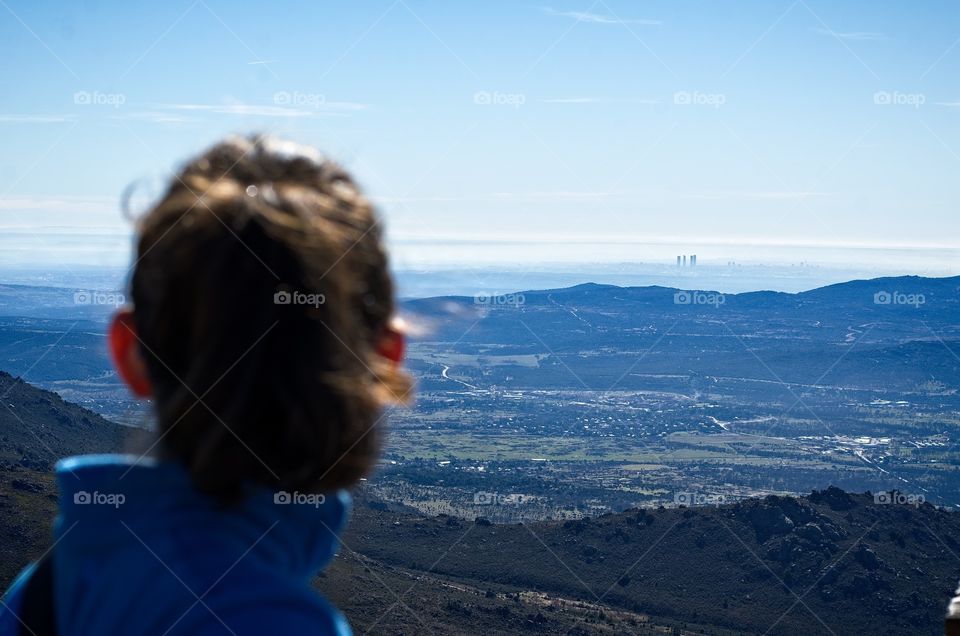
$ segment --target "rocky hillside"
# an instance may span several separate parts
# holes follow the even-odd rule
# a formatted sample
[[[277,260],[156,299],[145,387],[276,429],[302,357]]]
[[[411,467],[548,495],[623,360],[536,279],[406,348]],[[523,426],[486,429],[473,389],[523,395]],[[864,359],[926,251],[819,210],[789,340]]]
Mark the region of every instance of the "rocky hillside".
[[[934,634],[942,632],[942,613],[960,574],[960,517],[927,504],[911,505],[912,498],[899,493],[853,495],[833,487],[802,498],[770,497],[717,507],[637,510],[585,520],[507,526],[443,517],[427,519],[410,514],[360,507],[344,540],[352,549],[377,563],[410,572],[429,572],[432,578],[473,587],[500,596],[539,594],[548,599],[572,599],[599,606],[609,625],[617,612],[628,612],[633,620],[697,632],[761,634]],[[476,600],[460,609],[467,615],[484,616],[482,601]],[[414,594],[432,594],[430,584],[417,584]],[[541,612],[548,624],[564,612]],[[564,631],[565,619],[542,631]],[[521,616],[533,610],[527,603],[516,609]],[[440,589],[438,603],[454,603]],[[598,625],[586,622],[581,626],[591,632]],[[625,633],[623,624],[613,631]]]
[[[30,469],[47,471],[57,459],[71,454],[105,452],[119,448],[123,438],[122,428],[85,408],[66,402],[55,393],[40,389],[0,370],[0,461]]]
[[[316,580],[319,588],[343,609],[359,634],[504,634],[526,632],[549,634],[853,634],[941,634],[942,612],[960,574],[960,517],[900,493],[850,494],[832,487],[801,498],[770,497],[715,507],[630,510],[593,519],[508,525],[443,516],[429,518],[397,506],[369,499],[361,490],[342,550],[332,567]],[[55,491],[49,469],[56,456],[120,449],[122,436],[120,428],[47,392],[0,373],[0,583],[6,585],[19,570],[48,546],[50,523],[55,512]]]
[[[6,584],[32,558],[49,545],[51,521],[55,510],[56,496],[51,468],[58,458],[80,453],[110,452],[121,448],[124,436],[122,428],[83,408],[66,402],[54,393],[40,389],[0,371],[0,578]]]

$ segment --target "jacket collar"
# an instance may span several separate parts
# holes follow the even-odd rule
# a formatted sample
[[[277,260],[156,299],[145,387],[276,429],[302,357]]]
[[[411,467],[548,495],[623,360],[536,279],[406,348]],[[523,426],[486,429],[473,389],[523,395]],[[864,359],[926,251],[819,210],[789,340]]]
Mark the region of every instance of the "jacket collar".
[[[328,563],[336,552],[350,505],[350,497],[344,490],[326,496],[270,491],[261,487],[235,506],[226,507],[195,490],[186,469],[174,462],[126,455],[88,455],[68,458],[57,463],[56,472],[60,493],[59,532],[71,527],[78,538],[92,546],[132,540],[131,534],[185,531],[197,533],[211,531],[225,540],[235,539],[251,546],[250,555],[262,558],[274,568],[281,568],[291,576],[310,578]]]

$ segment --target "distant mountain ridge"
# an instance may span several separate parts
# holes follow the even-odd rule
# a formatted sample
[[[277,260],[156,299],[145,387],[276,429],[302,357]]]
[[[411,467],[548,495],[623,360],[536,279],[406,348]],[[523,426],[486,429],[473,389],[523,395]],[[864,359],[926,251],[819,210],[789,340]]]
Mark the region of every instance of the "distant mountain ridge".
[[[714,338],[735,334],[760,348],[773,347],[772,355],[781,356],[784,343],[773,340],[781,337],[800,359],[787,370],[810,367],[810,374],[796,380],[812,382],[819,377],[809,363],[818,356],[838,357],[831,349],[853,343],[867,347],[899,347],[911,342],[960,340],[960,276],[945,278],[904,276],[852,281],[797,293],[766,291],[724,294],[714,291],[656,286],[626,287],[588,283],[558,289],[511,292],[495,296],[442,296],[404,301],[400,307],[413,326],[411,340],[452,342],[464,347],[490,343],[525,353],[544,352],[544,344],[559,354],[602,348],[646,351],[668,332],[661,344],[674,346],[682,365],[676,370],[710,375],[718,372],[687,356],[699,342],[673,342],[675,333]],[[73,400],[120,419],[127,409],[120,384],[109,363],[103,335],[112,306],[74,303],[74,289],[0,284],[0,368],[23,374]],[[944,349],[932,360],[935,381],[950,385],[960,374],[950,366],[957,360]],[[846,357],[838,372],[869,378],[876,372],[849,365]],[[924,371],[914,368],[896,386],[912,389],[921,379]],[[887,369],[903,367],[893,348],[879,355]],[[875,294],[889,295],[889,304],[877,303]],[[848,356],[850,362],[870,353],[863,351]],[[805,342],[811,345],[801,352],[795,349]],[[126,417],[124,423],[136,423],[137,417]],[[531,329],[543,342],[532,339]],[[878,378],[877,387],[888,383]]]
[[[694,291],[724,295],[729,301],[746,302],[756,299],[795,299],[799,300],[829,298],[859,298],[863,292],[881,290],[891,292],[931,294],[933,298],[960,297],[960,276],[936,278],[906,275],[902,276],[861,279],[838,283],[799,292],[787,292],[760,290],[747,292],[729,293],[700,288],[695,285],[682,287],[670,287],[658,285],[640,286],[621,286],[588,282],[561,288],[500,291],[498,295],[507,296],[521,294],[528,297],[537,297],[549,295],[573,298],[583,294],[626,292],[631,299],[669,299],[675,293],[681,291]],[[46,285],[0,284],[0,316],[21,316],[55,318],[63,318],[63,310],[68,309],[77,314],[71,318],[100,322],[111,312],[112,306],[83,302],[94,290]],[[459,295],[443,295],[403,300],[403,304],[413,306],[438,301],[473,301],[477,296]],[[121,293],[106,289],[103,293]],[[82,295],[78,303],[74,294]]]
[[[522,295],[527,299],[549,296],[568,298],[584,297],[588,295],[608,295],[612,293],[627,293],[632,300],[672,300],[672,295],[678,292],[691,291],[722,295],[729,300],[749,301],[756,299],[800,300],[830,298],[862,298],[864,292],[875,293],[879,291],[932,294],[936,298],[948,298],[952,295],[955,301],[960,297],[960,276],[935,278],[908,275],[903,276],[853,280],[799,292],[787,292],[764,290],[734,293],[728,293],[694,286],[684,287],[668,287],[659,285],[639,286],[621,286],[588,282],[568,287],[542,290],[520,290],[508,292],[497,292],[496,296],[491,296],[490,304],[496,304],[492,298]],[[453,295],[407,300],[404,304],[413,306],[440,301],[474,301],[479,299],[483,305],[486,293],[479,296]]]
[[[625,287],[587,283],[571,287],[547,290],[529,290],[505,293],[479,293],[473,296],[445,296],[405,301],[401,306],[414,320],[421,319],[432,326],[448,318],[454,330],[465,320],[484,320],[491,312],[528,311],[551,307],[599,312],[659,312],[650,315],[671,320],[676,317],[698,315],[723,318],[738,314],[746,321],[761,321],[769,318],[837,322],[853,321],[895,323],[922,320],[934,328],[955,326],[960,312],[960,277],[938,278],[905,276],[852,281],[797,293],[758,291],[730,294],[709,290],[655,286]]]
[[[526,291],[492,296],[453,296],[408,301],[402,306],[412,324],[420,326],[425,341],[452,342],[462,351],[489,351],[492,344],[519,355],[546,352],[570,356],[563,363],[589,385],[593,368],[583,356],[600,351],[653,351],[633,371],[731,375],[771,379],[775,376],[797,383],[813,384],[836,375],[833,383],[914,390],[925,378],[949,386],[960,386],[960,359],[951,353],[951,345],[960,339],[960,277],[934,278],[908,276],[853,281],[798,293],[764,291],[729,294],[703,290],[660,287],[621,287],[589,283],[563,289]],[[930,355],[922,359],[924,366],[917,366],[918,356],[900,354],[925,347]],[[896,370],[894,385],[889,383],[890,370]],[[741,359],[748,348],[756,355]]]

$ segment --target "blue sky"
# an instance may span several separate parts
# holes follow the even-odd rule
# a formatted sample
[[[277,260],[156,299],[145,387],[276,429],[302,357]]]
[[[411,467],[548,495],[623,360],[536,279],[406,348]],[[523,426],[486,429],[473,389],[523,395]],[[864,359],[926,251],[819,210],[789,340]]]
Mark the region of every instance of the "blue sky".
[[[117,209],[118,194],[133,181],[157,182],[182,160],[228,132],[268,131],[313,143],[351,168],[383,210],[393,242],[446,240],[547,242],[544,259],[563,258],[567,242],[699,242],[849,246],[956,246],[960,233],[960,86],[960,7],[951,2],[697,1],[428,2],[415,0],[321,3],[176,0],[144,6],[134,3],[0,0],[0,225],[3,262],[121,262],[128,257],[128,229]]]

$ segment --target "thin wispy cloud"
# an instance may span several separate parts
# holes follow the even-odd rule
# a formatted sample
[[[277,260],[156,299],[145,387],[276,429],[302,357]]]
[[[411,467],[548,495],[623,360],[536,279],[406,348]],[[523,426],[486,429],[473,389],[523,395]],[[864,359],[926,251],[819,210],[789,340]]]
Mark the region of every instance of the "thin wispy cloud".
[[[315,95],[312,101],[304,100],[304,104],[282,105],[291,102],[291,94],[295,97],[299,95],[295,93],[277,93],[288,98],[275,104],[250,104],[239,102],[228,102],[221,104],[192,103],[156,104],[150,105],[148,110],[129,112],[119,112],[108,116],[112,120],[142,121],[161,124],[174,124],[195,123],[204,121],[204,115],[220,115],[291,119],[342,117],[353,111],[359,111],[369,108],[367,104],[351,102],[328,102]]]
[[[77,263],[101,266],[105,264],[120,265],[129,259],[129,248],[133,227],[123,215],[117,196],[80,196],[35,194],[26,194],[0,198],[0,263],[28,262],[36,264]]]
[[[486,202],[509,201],[536,202],[567,201],[587,201],[603,199],[621,198],[632,193],[621,191],[559,191],[550,191],[508,192],[479,193],[475,195],[459,195],[455,196],[435,195],[397,197],[387,196],[372,196],[374,202],[378,204],[401,204],[435,202]]]
[[[346,111],[354,111],[366,109],[368,105],[348,102],[324,102],[316,107],[307,108],[271,105],[262,105],[238,103],[222,104],[167,104],[156,107],[160,110],[242,116],[249,116],[279,118],[303,118],[344,116]]]
[[[832,196],[832,193],[822,192],[798,192],[776,191],[723,191],[719,192],[710,192],[685,195],[682,198],[703,199],[741,199],[764,200],[790,200],[803,199],[817,197],[827,197]]]
[[[206,104],[169,104],[161,107],[170,110],[197,113],[208,113],[229,115],[275,117],[284,118],[311,117],[319,115],[317,111],[274,106],[239,104],[218,105]]]
[[[615,25],[632,24],[650,26],[658,26],[663,24],[663,20],[649,19],[620,19],[610,15],[579,11],[561,11],[548,7],[543,7],[543,12],[548,15],[573,19],[579,22]]]
[[[196,122],[200,120],[183,116],[169,112],[157,111],[144,111],[140,112],[124,113],[110,116],[110,119],[119,120],[145,121],[153,123],[168,124],[176,124]]]
[[[955,100],[953,101],[939,102],[935,102],[936,105],[954,108],[960,107],[960,100]]]
[[[606,199],[623,196],[628,193],[623,192],[607,191],[533,191],[529,192],[497,192],[493,195],[495,199],[506,200],[545,201],[576,201]]]
[[[592,97],[571,97],[569,98],[556,98],[537,100],[543,103],[573,104],[600,103],[606,101],[604,99]]]
[[[382,196],[374,195],[370,197],[373,202],[378,205],[398,205],[414,203],[427,203],[442,202],[446,203],[453,202],[465,202],[476,201],[478,197],[464,196],[429,195],[419,196]]]
[[[625,103],[647,105],[661,104],[663,100],[648,98],[642,98],[618,100],[596,97],[564,97],[562,98],[549,98],[536,100],[541,103],[564,104],[580,104],[603,103]]]
[[[34,123],[39,124],[72,122],[76,120],[75,115],[27,115],[5,114],[0,114],[0,123],[21,123],[25,124]]]
[[[821,35],[835,37],[842,40],[855,41],[874,41],[887,39],[887,37],[884,33],[876,32],[837,32],[827,28],[818,28],[814,31]]]
[[[109,207],[115,207],[119,204],[116,196],[25,196],[21,195],[0,198],[0,211],[33,211],[44,210],[76,213],[97,211]]]

